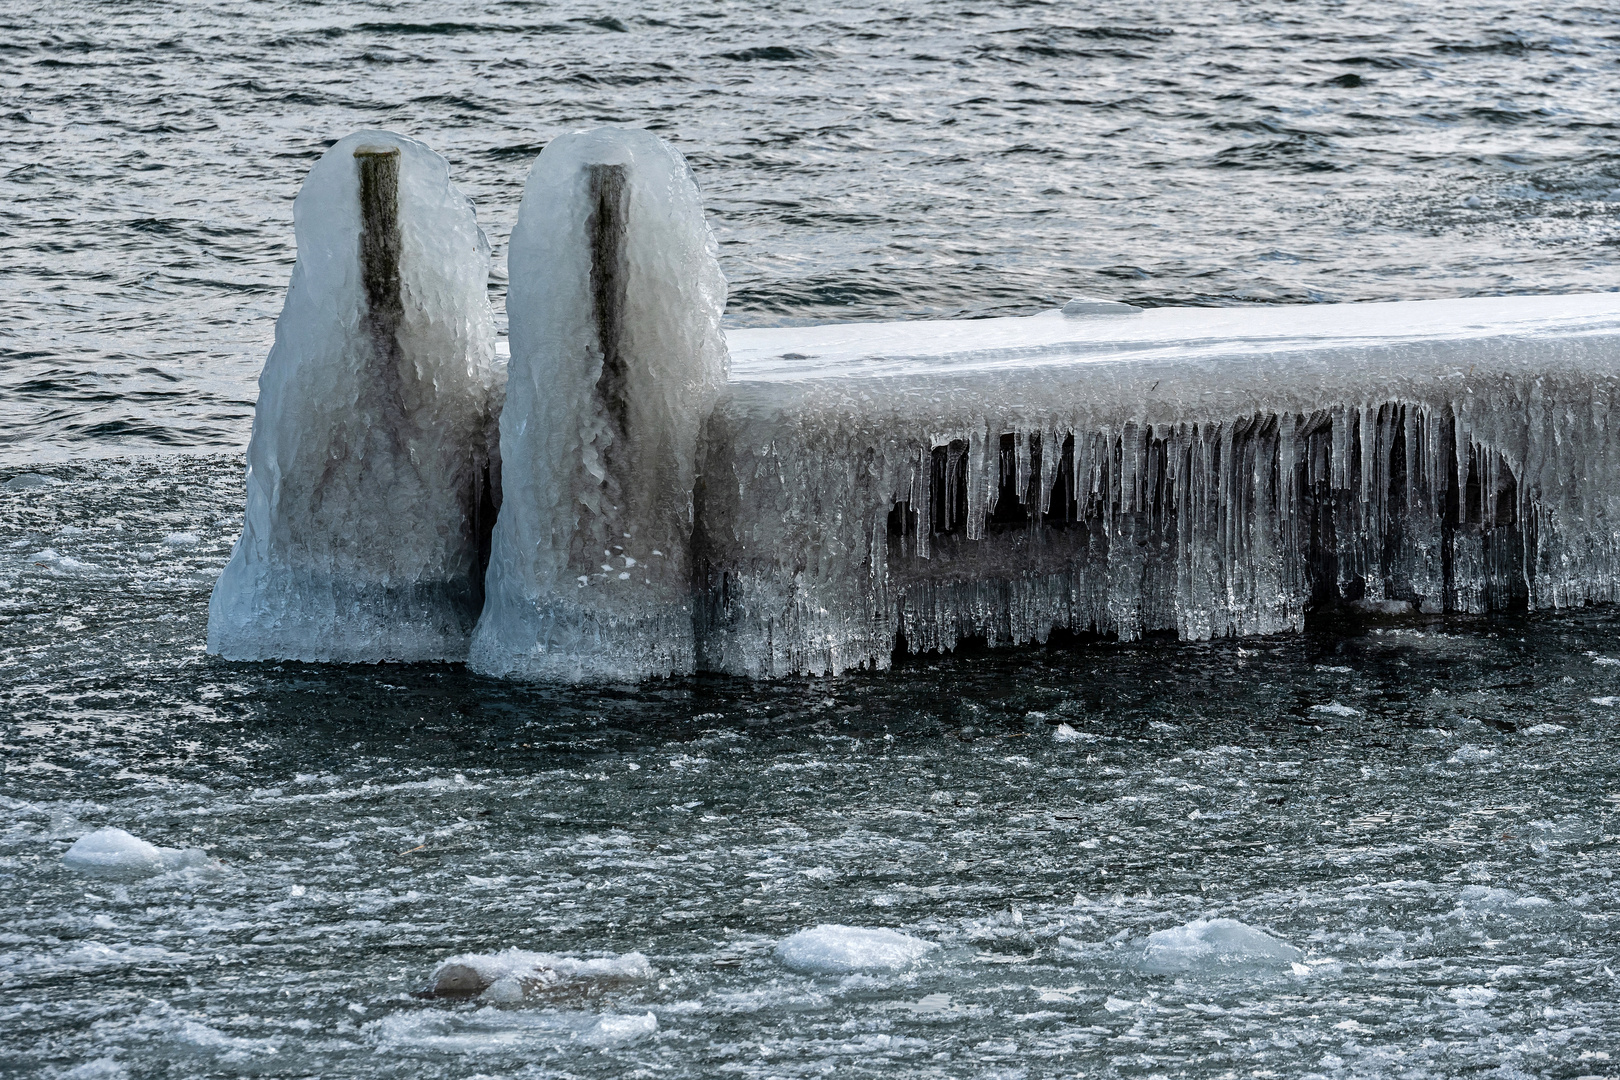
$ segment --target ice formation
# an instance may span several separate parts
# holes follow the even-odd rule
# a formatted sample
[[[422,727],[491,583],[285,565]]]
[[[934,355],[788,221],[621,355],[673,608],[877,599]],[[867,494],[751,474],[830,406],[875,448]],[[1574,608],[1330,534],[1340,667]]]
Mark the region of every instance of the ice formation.
[[[720,324],[726,289],[694,180],[682,157],[650,132],[604,127],[560,137],[548,144],[531,170],[509,253],[510,382],[500,427],[504,505],[494,532],[485,607],[476,631],[470,663],[485,672],[546,679],[635,679],[694,670],[690,548],[699,428],[726,378],[727,356]]]
[[[482,601],[483,569],[498,496],[498,468],[493,435],[503,375],[495,360],[493,320],[487,297],[489,249],[470,202],[450,182],[446,161],[417,141],[384,131],[362,131],[340,140],[315,164],[294,204],[298,260],[263,373],[249,450],[245,528],[210,600],[208,650],[230,658],[351,661],[454,659],[463,656]]]
[[[783,965],[794,971],[819,974],[847,974],[865,971],[897,971],[909,968],[938,947],[935,943],[916,938],[890,929],[823,924],[794,934],[778,944],[776,955]]]
[[[159,847],[118,828],[104,828],[79,837],[62,856],[65,867],[83,872],[117,875],[148,875],[173,870],[206,865],[209,860],[202,850]]]
[[[457,955],[444,960],[434,971],[431,979],[433,994],[446,997],[482,996],[492,1001],[511,1002],[598,990],[613,984],[647,979],[656,974],[645,956],[637,951],[612,957],[585,959],[511,948],[499,953]]]
[[[1052,313],[1024,318],[731,331],[732,376],[703,431],[696,545],[698,668],[758,677],[887,666],[895,650],[947,649],[972,636],[997,644],[1044,641],[1054,628],[1135,638],[1156,630],[1194,639],[1301,629],[1306,610],[1338,603],[1416,613],[1572,606],[1620,597],[1620,294],[1228,309],[1155,309],[1125,317]]]
[[[1240,921],[1228,918],[1218,918],[1207,920],[1195,920],[1185,925],[1155,932],[1149,935],[1143,949],[1142,964],[1149,969],[1163,971],[1181,971],[1216,968],[1235,965],[1283,965],[1301,960],[1305,957],[1301,950]]]

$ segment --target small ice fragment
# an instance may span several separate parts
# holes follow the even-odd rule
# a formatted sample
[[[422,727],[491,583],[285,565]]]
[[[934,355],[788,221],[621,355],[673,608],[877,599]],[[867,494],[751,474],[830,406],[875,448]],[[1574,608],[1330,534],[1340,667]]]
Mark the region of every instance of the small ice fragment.
[[[1082,742],[1091,742],[1096,741],[1096,736],[1089,733],[1081,733],[1066,723],[1061,723],[1054,729],[1052,737],[1054,741],[1063,743]]]
[[[1104,1003],[1104,1008],[1110,1013],[1119,1013],[1139,1008],[1141,1003],[1137,1001],[1128,1000],[1109,996]]]
[[[106,828],[81,836],[63,855],[63,862],[70,869],[91,873],[114,874],[151,874],[205,864],[208,858],[202,851],[194,849],[179,849],[159,847],[142,840],[120,828]]]
[[[1497,997],[1497,991],[1486,987],[1474,986],[1455,987],[1447,992],[1452,1001],[1462,1006],[1480,1006],[1488,1003]]]
[[[1080,317],[1104,315],[1127,315],[1141,313],[1142,309],[1126,303],[1100,298],[1084,296],[1077,296],[1065,303],[1061,310],[1063,315],[1070,317]]]
[[[1469,209],[1480,209],[1484,204],[1482,200],[1476,195],[1471,195],[1464,198],[1460,204],[1462,208]]]
[[[1296,947],[1237,920],[1226,918],[1195,920],[1185,925],[1155,932],[1147,937],[1142,956],[1144,967],[1162,971],[1210,969],[1235,965],[1273,965],[1290,964],[1303,959],[1304,953]]]
[[[1475,746],[1471,744],[1463,744],[1448,760],[1449,764],[1477,764],[1491,759],[1497,753],[1493,749]]]
[[[936,944],[889,929],[824,924],[801,931],[780,942],[776,951],[777,958],[789,969],[803,973],[846,974],[862,971],[897,971],[910,967],[937,948]]]
[[[1151,721],[1147,726],[1149,730],[1166,733],[1178,731],[1179,729],[1176,725],[1161,721]]]
[[[165,546],[177,548],[197,546],[199,540],[196,534],[189,532],[174,532],[164,536],[162,542]]]
[[[1568,729],[1564,726],[1552,723],[1541,723],[1522,730],[1522,734],[1542,736],[1560,734]]]
[[[650,1035],[658,1029],[658,1022],[653,1012],[637,1015],[621,1015],[609,1014],[601,1016],[593,1027],[581,1034],[580,1041],[599,1046],[620,1045]]]
[[[1602,656],[1593,656],[1593,663],[1597,666],[1620,666],[1620,659]]]
[[[1316,664],[1315,670],[1321,672],[1350,674],[1353,670],[1351,667],[1343,665],[1334,665]]]
[[[18,490],[40,488],[52,486],[54,482],[48,477],[35,473],[23,473],[14,476],[5,481],[2,486],[7,490]]]
[[[1327,704],[1311,705],[1311,711],[1335,716],[1346,717],[1362,715],[1360,710],[1334,702]]]
[[[511,948],[499,953],[456,955],[440,963],[431,976],[432,994],[444,997],[470,997],[482,994],[495,1001],[508,1002],[552,996],[578,990],[652,978],[654,971],[644,954],[633,952],[604,958],[588,959]]]
[[[1620,696],[1602,696],[1590,698],[1590,701],[1594,704],[1605,707],[1613,707],[1620,704]]]

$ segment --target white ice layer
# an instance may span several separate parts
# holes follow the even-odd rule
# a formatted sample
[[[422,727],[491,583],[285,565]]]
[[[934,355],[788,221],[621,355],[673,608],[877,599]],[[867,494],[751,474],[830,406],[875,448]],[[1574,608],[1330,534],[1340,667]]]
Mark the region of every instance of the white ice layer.
[[[530,173],[509,253],[510,384],[500,425],[504,504],[494,532],[486,605],[475,635],[470,663],[485,672],[544,679],[635,679],[694,670],[690,545],[698,431],[726,377],[726,350],[720,327],[726,287],[695,183],[683,158],[650,132],[605,128],[558,137],[546,146]]]
[[[484,546],[499,484],[492,435],[504,375],[495,358],[493,321],[487,297],[489,249],[470,202],[450,182],[446,161],[421,143],[388,132],[364,131],[340,140],[315,164],[294,205],[298,258],[261,384],[249,450],[245,527],[210,602],[208,650],[235,659],[275,658],[356,662],[463,658],[482,599]]]
[[[492,1001],[509,1002],[548,997],[563,991],[599,989],[610,984],[648,979],[656,974],[645,955],[637,952],[601,958],[580,958],[511,948],[498,953],[457,955],[444,960],[432,974],[433,993],[453,997],[480,995]]]
[[[66,867],[83,872],[117,875],[148,875],[173,870],[207,865],[209,859],[202,850],[160,847],[140,839],[123,829],[108,827],[82,836],[63,854],[63,862]]]
[[[777,945],[776,955],[785,967],[804,973],[847,974],[864,971],[897,971],[909,968],[939,946],[935,943],[913,937],[891,929],[824,924],[794,934]]]
[[[1142,964],[1149,969],[1163,971],[1207,970],[1236,965],[1282,965],[1304,959],[1304,953],[1296,947],[1237,920],[1225,917],[1207,920],[1195,920],[1185,925],[1155,932],[1149,935],[1143,947]]]
[[[1515,606],[1557,607],[1620,599],[1620,294],[1228,309],[1155,309],[1138,314],[867,324],[731,332],[732,377],[703,431],[696,554],[698,668],[755,676],[887,666],[897,643],[914,651],[949,648],[971,636],[1002,644],[1045,640],[1054,629],[1135,637],[1161,629],[1192,639],[1299,629],[1310,608],[1344,602],[1377,611],[1478,612]]]

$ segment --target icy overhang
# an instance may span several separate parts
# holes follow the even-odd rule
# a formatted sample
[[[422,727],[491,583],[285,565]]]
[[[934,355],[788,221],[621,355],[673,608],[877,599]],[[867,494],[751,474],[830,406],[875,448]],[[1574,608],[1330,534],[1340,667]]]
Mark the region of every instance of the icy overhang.
[[[1475,612],[1620,600],[1620,410],[1620,308],[1620,293],[1367,304],[1159,309],[1137,313],[733,330],[731,378],[704,428],[697,537],[699,667],[757,676],[887,665],[891,650],[949,648],[967,636],[1003,643],[1044,640],[1052,629],[1133,636],[1161,629],[1190,639],[1300,629],[1307,610],[1346,603],[1388,612]]]

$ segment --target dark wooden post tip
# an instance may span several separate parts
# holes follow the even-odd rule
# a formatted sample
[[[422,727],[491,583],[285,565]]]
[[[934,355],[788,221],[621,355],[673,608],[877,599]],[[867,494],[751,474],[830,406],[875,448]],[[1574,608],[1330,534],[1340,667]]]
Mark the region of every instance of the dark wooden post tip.
[[[590,251],[591,297],[594,323],[602,356],[602,368],[596,391],[620,435],[625,434],[627,421],[627,361],[623,351],[623,323],[627,289],[628,183],[624,165],[595,163],[587,166],[587,191],[592,211],[586,225]]]
[[[359,147],[354,152],[358,170],[361,217],[360,254],[363,282],[367,299],[369,328],[381,359],[395,359],[398,353],[397,332],[403,319],[400,273],[401,236],[398,207],[400,152],[397,147]]]

